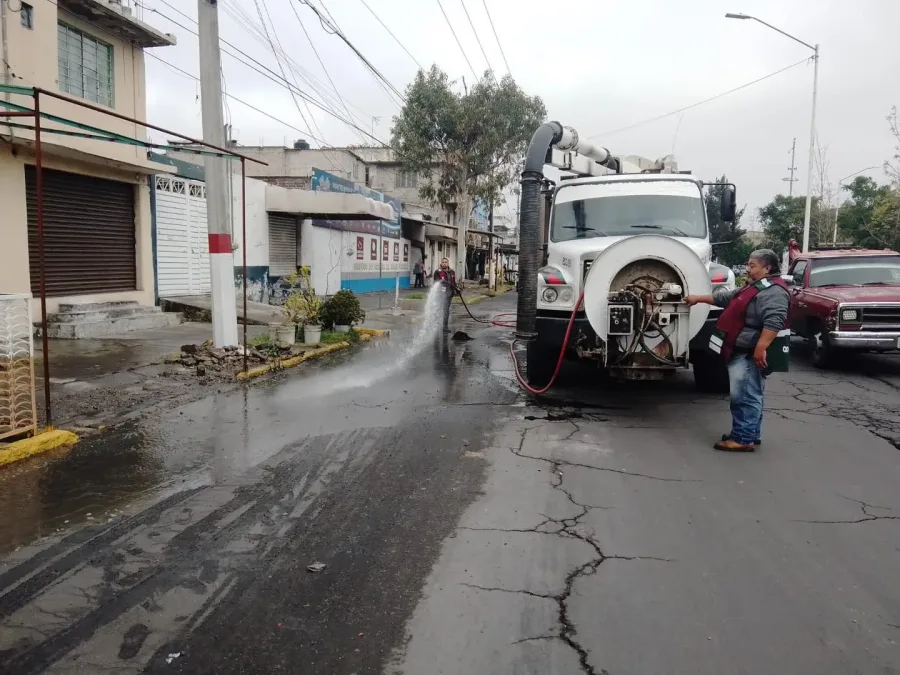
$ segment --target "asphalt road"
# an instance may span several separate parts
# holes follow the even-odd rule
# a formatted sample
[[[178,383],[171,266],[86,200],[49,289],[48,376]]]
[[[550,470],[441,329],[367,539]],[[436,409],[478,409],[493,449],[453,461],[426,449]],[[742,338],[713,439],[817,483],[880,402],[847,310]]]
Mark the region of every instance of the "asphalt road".
[[[793,372],[770,379],[762,449],[750,455],[719,454],[710,445],[729,425],[726,399],[695,394],[687,374],[665,384],[599,388],[588,369],[571,369],[552,399],[526,401],[512,384],[505,331],[459,322],[476,339],[462,343],[401,337],[309,372],[286,375],[267,385],[210,397],[185,407],[140,419],[62,459],[32,486],[41,496],[29,518],[52,524],[52,535],[8,553],[0,566],[0,673],[108,673],[521,674],[887,674],[900,672],[900,421],[900,363],[890,358],[863,358],[845,372],[818,373],[798,357]],[[509,296],[478,305],[477,314],[508,311],[515,299]]]

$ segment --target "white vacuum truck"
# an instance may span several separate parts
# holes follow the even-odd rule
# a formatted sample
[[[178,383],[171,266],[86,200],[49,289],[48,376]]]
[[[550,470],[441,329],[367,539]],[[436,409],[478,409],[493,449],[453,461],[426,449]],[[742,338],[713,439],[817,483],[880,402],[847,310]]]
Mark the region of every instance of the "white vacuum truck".
[[[527,342],[527,380],[532,387],[543,387],[553,378],[563,349],[567,357],[593,361],[616,378],[635,380],[661,379],[693,364],[696,385],[703,391],[728,391],[726,367],[705,349],[719,311],[702,304],[690,307],[682,301],[686,295],[708,294],[717,286],[735,284],[729,269],[713,262],[703,191],[705,184],[687,172],[680,172],[672,155],[654,161],[638,156],[613,156],[609,151],[579,139],[576,131],[553,122],[543,125],[532,139],[522,177],[522,202],[520,230],[520,290],[516,337]],[[733,221],[735,210],[735,187],[730,184],[723,189],[722,220]],[[564,176],[555,184],[543,176],[545,164],[558,168]],[[544,219],[539,218],[541,195],[544,201]]]

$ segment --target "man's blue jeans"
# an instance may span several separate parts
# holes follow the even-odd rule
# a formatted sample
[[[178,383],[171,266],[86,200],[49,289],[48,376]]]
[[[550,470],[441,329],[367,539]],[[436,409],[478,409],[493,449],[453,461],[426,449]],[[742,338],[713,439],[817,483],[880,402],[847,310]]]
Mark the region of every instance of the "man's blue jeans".
[[[743,445],[753,445],[756,439],[760,438],[763,412],[763,399],[765,384],[765,378],[756,364],[752,355],[742,353],[733,356],[728,365],[730,388],[732,420],[731,439]]]

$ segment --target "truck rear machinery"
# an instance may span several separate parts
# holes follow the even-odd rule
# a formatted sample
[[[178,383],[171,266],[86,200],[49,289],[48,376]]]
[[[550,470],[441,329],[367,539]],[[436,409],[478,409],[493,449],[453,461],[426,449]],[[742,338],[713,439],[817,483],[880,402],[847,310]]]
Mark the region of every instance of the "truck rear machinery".
[[[569,357],[594,361],[613,376],[624,379],[660,379],[693,363],[696,385],[704,391],[728,391],[725,365],[707,353],[706,343],[719,311],[703,305],[690,307],[683,302],[685,295],[709,294],[714,287],[734,283],[726,267],[713,263],[703,191],[705,184],[687,172],[680,172],[673,155],[654,161],[638,156],[615,156],[606,149],[579,139],[576,131],[552,121],[538,128],[530,144],[522,177],[520,240],[520,291],[516,326],[517,338],[527,342],[527,380],[532,387],[546,387],[557,373],[562,351]],[[735,212],[735,186],[729,185],[723,191],[721,219],[732,222]],[[544,176],[544,165],[552,165],[565,174],[556,185]],[[543,223],[540,217],[541,198],[545,204]]]

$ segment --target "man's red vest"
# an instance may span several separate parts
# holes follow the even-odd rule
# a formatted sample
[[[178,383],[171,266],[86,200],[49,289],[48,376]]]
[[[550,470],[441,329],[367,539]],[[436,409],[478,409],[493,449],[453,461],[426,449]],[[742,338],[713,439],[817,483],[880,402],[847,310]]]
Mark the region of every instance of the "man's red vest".
[[[723,311],[716,324],[716,329],[710,340],[710,349],[728,361],[732,356],[738,336],[745,326],[746,313],[750,302],[763,290],[773,285],[782,286],[787,292],[789,288],[783,279],[773,275],[747,285],[738,291]],[[784,329],[789,329],[790,316],[788,316]]]
[[[456,278],[455,271],[451,269],[446,271],[438,269],[435,273],[435,278],[443,282],[445,282],[455,287],[456,285]]]

